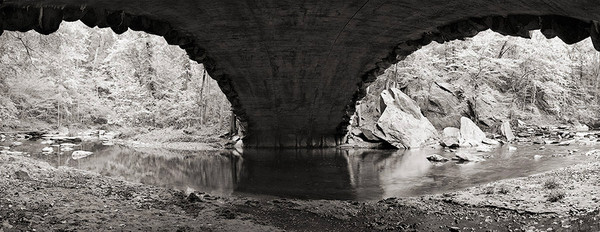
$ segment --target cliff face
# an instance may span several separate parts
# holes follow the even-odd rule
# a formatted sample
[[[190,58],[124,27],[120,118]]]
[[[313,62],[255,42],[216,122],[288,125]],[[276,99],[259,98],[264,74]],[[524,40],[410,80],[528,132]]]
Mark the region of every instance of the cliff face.
[[[144,31],[162,36],[170,43],[185,49],[193,60],[202,62],[231,102],[235,112],[246,125],[249,134],[244,138],[246,146],[269,147],[328,146],[335,145],[346,131],[349,119],[355,110],[355,102],[365,96],[368,85],[393,64],[432,41],[442,42],[473,36],[483,30],[490,29],[506,35],[529,37],[528,30],[541,28],[546,37],[558,37],[567,43],[573,43],[591,36],[595,44],[599,44],[598,24],[594,20],[600,20],[600,7],[597,3],[565,0],[504,1],[492,4],[488,1],[351,1],[266,1],[257,2],[190,0],[168,1],[149,0],[131,1],[103,0],[7,0],[1,6],[2,29],[14,31],[35,30],[43,34],[54,33],[62,20],[71,21],[80,20],[90,27],[111,27],[117,34],[129,29]]]
[[[399,88],[417,103],[421,111],[439,131],[447,127],[461,127],[460,118],[464,116],[471,119],[488,132],[500,133],[499,127],[503,122],[519,120],[531,125],[576,125],[580,123],[596,128],[600,121],[600,115],[597,110],[600,106],[600,86],[597,81],[600,72],[598,68],[599,60],[592,41],[588,39],[572,45],[568,45],[557,39],[548,39],[538,31],[533,31],[529,39],[502,36],[490,31],[485,31],[472,38],[461,41],[455,41],[442,44],[433,43],[419,50],[389,69],[374,82],[370,87],[368,96],[361,102],[361,126],[373,130],[375,121],[380,117],[381,110],[376,109],[379,104],[379,93],[391,87]]]

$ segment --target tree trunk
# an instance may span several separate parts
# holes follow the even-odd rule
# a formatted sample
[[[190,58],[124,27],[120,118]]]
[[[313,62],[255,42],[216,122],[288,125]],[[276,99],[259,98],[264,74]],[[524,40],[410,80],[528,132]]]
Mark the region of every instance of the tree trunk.
[[[60,102],[57,101],[57,109],[58,107],[57,114],[57,120],[58,128],[59,130],[61,126],[60,117]]]
[[[231,110],[230,123],[230,136],[236,135],[237,133],[237,122],[235,114],[233,113],[233,109]]]
[[[356,108],[357,118],[357,126],[360,127],[361,125],[361,120],[362,112],[361,114],[362,105],[360,101],[358,101],[357,104]]]

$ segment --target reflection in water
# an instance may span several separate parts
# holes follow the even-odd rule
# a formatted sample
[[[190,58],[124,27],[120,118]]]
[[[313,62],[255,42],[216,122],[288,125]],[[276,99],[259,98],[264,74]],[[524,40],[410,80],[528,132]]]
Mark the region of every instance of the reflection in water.
[[[28,146],[28,152],[56,166],[69,166],[98,173],[107,176],[122,178],[129,181],[182,190],[191,189],[221,195],[231,195],[239,178],[239,171],[242,167],[242,158],[228,151],[211,151],[175,152],[153,149],[133,149],[121,146],[104,146],[100,144],[83,144],[82,150],[94,151],[94,154],[83,159],[73,160],[71,156],[71,152],[55,153],[48,155],[34,153],[40,150],[39,146]]]
[[[306,150],[302,149],[294,150],[262,150],[246,149],[243,154],[244,160],[241,178],[236,189],[237,192],[261,195],[263,194],[299,198],[334,199],[355,199],[355,190],[352,184],[351,174],[348,170],[349,165],[347,157],[343,151],[334,149]]]
[[[374,164],[378,170],[378,175],[379,179],[377,183],[384,187],[382,196],[387,197],[395,196],[396,194],[411,195],[407,193],[403,193],[413,186],[417,186],[421,183],[426,182],[429,177],[426,176],[432,165],[428,160],[424,158],[428,154],[423,154],[423,152],[408,150],[403,153],[393,155]],[[387,188],[385,187],[390,185],[394,185],[394,189]],[[394,190],[391,193],[390,190]]]
[[[484,162],[458,164],[454,162],[443,164],[433,164],[426,160],[426,156],[435,153],[449,157],[453,156],[440,150],[420,150],[398,151],[323,149],[319,150],[245,150],[241,156],[231,151],[211,151],[179,152],[151,149],[133,149],[120,146],[104,146],[100,144],[84,144],[82,150],[95,151],[94,155],[78,160],[73,160],[69,152],[59,155],[55,153],[48,155],[39,154],[43,145],[33,143],[19,148],[56,166],[69,166],[102,174],[108,176],[121,177],[130,181],[183,190],[189,189],[223,195],[234,195],[271,196],[314,199],[352,199],[356,200],[379,199],[396,196],[412,196],[445,192],[503,179],[525,176],[587,161],[584,155],[551,158],[550,154],[567,154],[567,147],[553,146],[541,152],[537,146],[522,146],[514,153],[503,147],[486,154],[489,158]],[[580,154],[595,148],[579,146]],[[533,159],[535,154],[546,154],[542,159]]]
[[[88,157],[87,160],[77,160],[78,164],[74,167],[99,173],[103,175],[122,177],[130,181],[138,182],[157,186],[173,188],[183,190],[190,188],[196,190],[217,194],[228,195],[232,193],[239,176],[238,171],[241,167],[241,158],[228,152],[198,152],[182,155],[147,153],[152,151],[143,152],[116,146],[102,150],[100,154]]]

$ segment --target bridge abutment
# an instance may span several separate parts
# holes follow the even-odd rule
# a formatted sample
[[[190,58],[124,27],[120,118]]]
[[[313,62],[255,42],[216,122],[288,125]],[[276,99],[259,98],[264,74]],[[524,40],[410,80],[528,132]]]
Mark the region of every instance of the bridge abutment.
[[[317,148],[334,147],[342,143],[342,138],[335,135],[327,134],[316,135],[296,134],[281,134],[274,131],[266,131],[258,132],[254,131],[249,134],[243,139],[244,145],[246,147],[269,148],[269,147],[276,148],[300,148],[298,147]]]

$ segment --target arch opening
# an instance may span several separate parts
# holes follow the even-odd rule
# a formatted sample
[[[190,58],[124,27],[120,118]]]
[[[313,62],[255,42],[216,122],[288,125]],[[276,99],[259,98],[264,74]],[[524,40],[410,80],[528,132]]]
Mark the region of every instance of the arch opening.
[[[365,96],[367,96],[369,86],[389,70],[415,52],[433,42],[441,44],[456,40],[462,40],[473,37],[484,31],[489,30],[504,36],[513,36],[527,39],[531,39],[532,31],[539,30],[541,35],[547,39],[559,38],[564,44],[571,45],[577,43],[589,38],[593,47],[596,51],[600,51],[600,38],[598,30],[600,24],[596,21],[592,20],[587,21],[564,16],[553,15],[545,16],[519,15],[509,15],[507,16],[494,16],[474,18],[469,18],[465,20],[461,20],[447,25],[438,27],[430,32],[423,33],[420,39],[406,41],[399,44],[390,52],[389,56],[378,62],[375,68],[363,75],[361,82],[356,85],[360,86],[354,95],[353,104],[347,106],[348,112],[345,119],[337,129],[341,131],[348,127],[347,121],[349,124],[356,123],[356,107]],[[462,116],[475,117],[472,112],[465,112]],[[448,126],[459,127],[453,124]],[[439,131],[445,127],[437,128]],[[355,127],[355,125],[349,127]]]
[[[5,31],[13,31],[26,32],[32,30],[44,35],[48,35],[57,31],[63,21],[68,22],[80,21],[88,27],[109,28],[117,34],[122,34],[129,29],[163,37],[168,44],[178,46],[186,52],[191,60],[203,64],[210,77],[216,80],[221,90],[232,104],[232,109],[244,126],[248,121],[244,110],[241,105],[232,83],[222,71],[217,69],[214,60],[207,56],[206,50],[198,44],[193,36],[189,33],[168,23],[147,15],[129,13],[122,10],[115,10],[91,7],[84,4],[80,5],[51,5],[47,6],[34,4],[24,6],[12,5],[0,2],[0,35]]]
[[[231,113],[227,99],[217,87],[217,83],[207,75],[202,65],[190,61],[185,51],[175,46],[169,46],[162,38],[139,32],[129,32],[119,36],[106,29],[93,29],[78,23],[63,23],[61,29],[51,35],[41,35],[32,31],[28,33],[6,32],[1,38],[0,52],[3,53],[0,80],[0,103],[1,131],[10,133],[14,131],[59,132],[71,134],[90,133],[100,130],[113,132],[121,138],[159,142],[177,139],[198,142],[212,141],[227,129]]]

